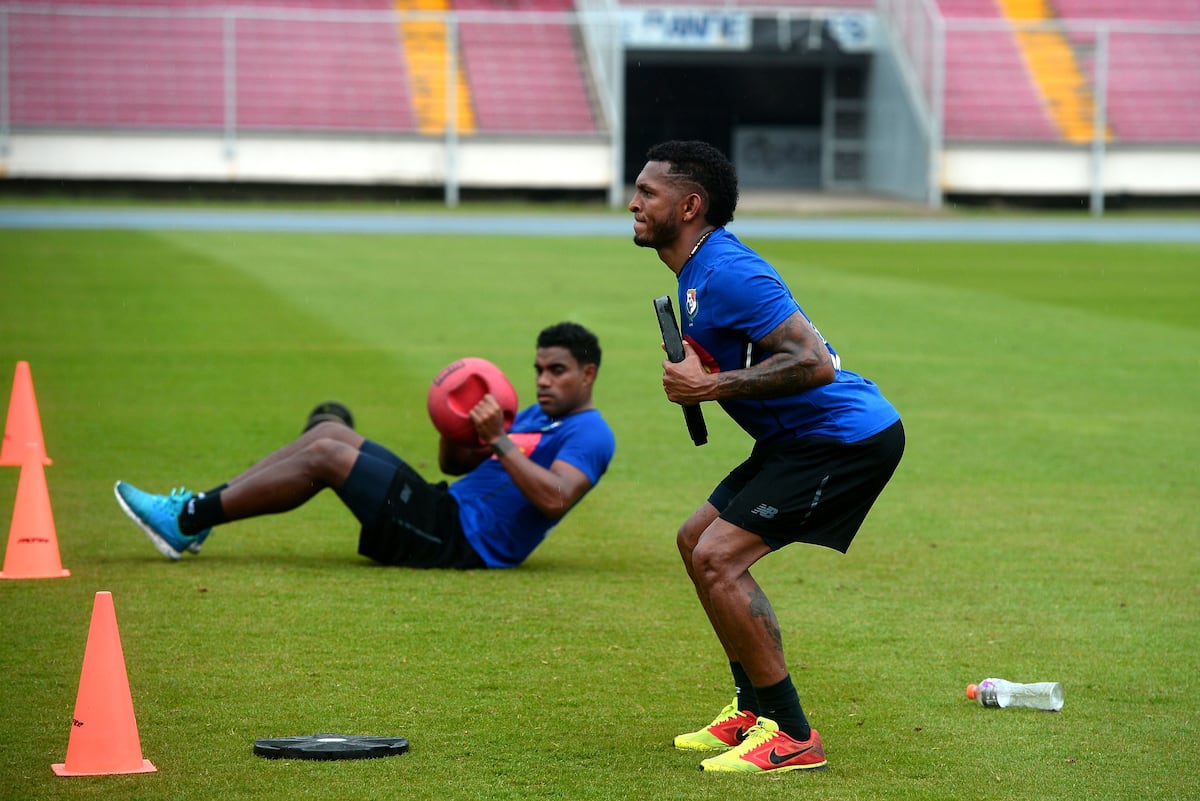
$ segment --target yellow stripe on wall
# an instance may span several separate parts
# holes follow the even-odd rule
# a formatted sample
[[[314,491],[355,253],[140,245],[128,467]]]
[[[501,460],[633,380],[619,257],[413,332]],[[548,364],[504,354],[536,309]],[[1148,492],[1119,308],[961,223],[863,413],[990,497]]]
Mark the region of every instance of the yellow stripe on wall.
[[[420,133],[441,134],[447,128],[447,25],[439,19],[409,19],[401,21],[399,32],[412,82],[413,100]],[[460,65],[454,65],[456,88],[456,127],[459,132],[472,133],[477,129],[470,90]],[[394,7],[398,12],[417,11],[445,12],[449,9],[449,0],[394,0]]]
[[[1036,86],[1063,138],[1072,143],[1086,143],[1092,141],[1094,134],[1093,118],[1095,100],[1091,83],[1084,73],[1072,45],[1061,30],[1044,24],[1056,20],[1057,16],[1047,0],[996,0],[1013,29],[1020,49]],[[1041,23],[1034,29],[1022,24],[1029,22]],[[1111,136],[1107,129],[1104,133],[1106,139]]]

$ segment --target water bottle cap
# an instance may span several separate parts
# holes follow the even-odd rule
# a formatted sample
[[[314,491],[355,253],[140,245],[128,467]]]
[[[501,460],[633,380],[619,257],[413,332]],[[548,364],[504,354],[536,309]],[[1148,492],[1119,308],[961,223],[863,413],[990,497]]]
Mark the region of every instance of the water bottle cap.
[[[966,695],[968,699],[975,700],[977,696],[978,685],[973,683],[967,686],[966,691]]]

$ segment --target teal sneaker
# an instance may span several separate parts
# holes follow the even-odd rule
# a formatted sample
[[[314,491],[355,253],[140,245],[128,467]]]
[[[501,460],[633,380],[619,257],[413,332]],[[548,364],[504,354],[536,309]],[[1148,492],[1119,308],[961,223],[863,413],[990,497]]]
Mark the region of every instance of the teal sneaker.
[[[158,495],[145,492],[123,481],[118,481],[113,490],[120,506],[151,540],[160,553],[172,560],[179,560],[184,550],[196,550],[212,529],[206,529],[193,536],[184,535],[178,528],[178,517],[185,504],[193,497],[193,493],[183,488],[173,489],[170,495]]]
[[[186,550],[193,554],[199,554],[203,543],[208,537],[212,530],[210,527],[201,531],[194,535],[191,542],[187,546]]]

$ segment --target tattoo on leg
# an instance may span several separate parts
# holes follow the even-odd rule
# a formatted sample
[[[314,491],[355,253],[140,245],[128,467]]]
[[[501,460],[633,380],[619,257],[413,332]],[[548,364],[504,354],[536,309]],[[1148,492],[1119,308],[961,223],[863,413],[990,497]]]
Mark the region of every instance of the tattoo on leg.
[[[775,647],[778,652],[783,653],[782,633],[772,607],[764,592],[756,584],[752,591],[748,594],[751,617],[762,619],[763,624]]]

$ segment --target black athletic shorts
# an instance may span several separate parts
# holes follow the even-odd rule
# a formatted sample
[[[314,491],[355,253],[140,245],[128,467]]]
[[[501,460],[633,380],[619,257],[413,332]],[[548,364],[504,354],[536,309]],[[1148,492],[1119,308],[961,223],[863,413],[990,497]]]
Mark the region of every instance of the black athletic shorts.
[[[905,437],[900,420],[880,433],[856,443],[844,443],[820,437],[808,437],[774,444],[757,444],[748,459],[729,473],[708,498],[724,520],[761,536],[773,550],[795,541],[825,546],[845,553],[873,504],[893,474],[903,454]]]
[[[362,524],[358,548],[360,554],[383,564],[423,568],[482,568],[487,566],[465,538],[459,517],[457,501],[449,494],[447,482],[429,483],[398,456],[369,440],[364,445],[339,495]]]

